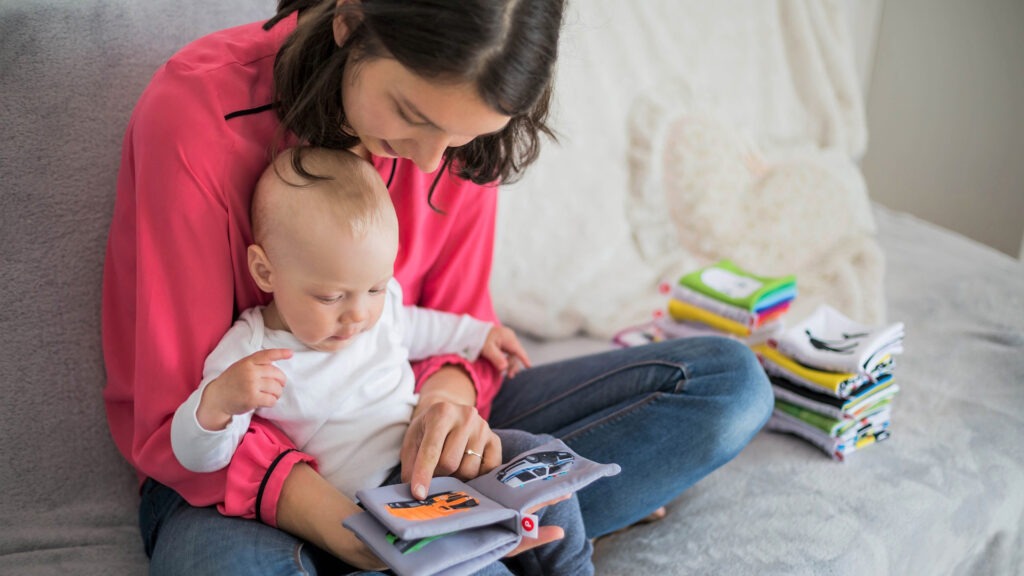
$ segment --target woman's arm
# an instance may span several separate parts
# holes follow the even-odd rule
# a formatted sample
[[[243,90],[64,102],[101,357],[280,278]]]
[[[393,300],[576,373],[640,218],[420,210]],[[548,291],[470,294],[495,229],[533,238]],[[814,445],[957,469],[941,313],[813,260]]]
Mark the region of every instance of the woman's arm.
[[[245,433],[231,464],[224,470],[203,475],[188,471],[174,457],[170,436],[172,416],[200,383],[204,360],[231,325],[237,301],[240,309],[254,304],[259,292],[246,283],[245,242],[238,230],[249,219],[240,194],[255,181],[265,161],[259,148],[259,159],[248,158],[226,142],[224,119],[216,108],[217,91],[202,76],[170,66],[159,71],[137,105],[125,137],[117,194],[108,242],[103,292],[103,342],[108,381],[104,392],[111,432],[120,450],[141,474],[169,486],[195,506],[217,505],[227,515],[254,517],[274,526],[279,491],[292,466],[301,461],[312,461],[271,424],[256,418]]]
[[[342,522],[349,516],[363,511],[359,507],[331,485],[310,466],[300,463],[293,467],[285,482],[280,494],[277,513],[278,527],[331,553],[352,565],[365,570],[383,570],[385,566],[351,531],[342,526]]]

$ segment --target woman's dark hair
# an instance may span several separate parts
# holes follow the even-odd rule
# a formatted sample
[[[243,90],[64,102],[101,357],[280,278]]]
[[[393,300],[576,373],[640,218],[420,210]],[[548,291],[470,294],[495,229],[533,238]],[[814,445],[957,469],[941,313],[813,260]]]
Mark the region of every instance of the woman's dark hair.
[[[538,157],[541,134],[555,138],[546,122],[565,0],[354,0],[339,4],[334,0],[279,0],[277,15],[264,25],[268,29],[298,9],[307,12],[302,23],[281,47],[275,62],[275,108],[284,130],[289,130],[311,145],[345,150],[360,143],[347,124],[341,97],[342,76],[351,54],[355,60],[389,56],[423,79],[454,83],[473,82],[485,104],[512,119],[499,133],[479,137],[463,146],[446,150],[439,175],[448,170],[475,183],[512,182]],[[341,47],[334,43],[333,18],[338,14],[345,18],[350,35]],[[301,155],[293,155],[295,171],[307,178],[316,178],[301,167]]]

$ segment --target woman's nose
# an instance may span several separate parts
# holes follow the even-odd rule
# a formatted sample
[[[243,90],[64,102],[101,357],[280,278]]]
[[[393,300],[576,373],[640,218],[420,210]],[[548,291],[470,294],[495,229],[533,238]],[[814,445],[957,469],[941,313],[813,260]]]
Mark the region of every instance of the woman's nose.
[[[419,139],[416,154],[412,159],[420,170],[427,173],[434,172],[440,164],[443,158],[444,153],[448,147],[451,140],[449,136],[442,132],[438,132]]]

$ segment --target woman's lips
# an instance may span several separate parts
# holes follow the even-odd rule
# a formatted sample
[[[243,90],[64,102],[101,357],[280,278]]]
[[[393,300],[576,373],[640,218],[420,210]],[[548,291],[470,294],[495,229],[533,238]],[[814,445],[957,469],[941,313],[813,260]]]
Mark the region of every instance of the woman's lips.
[[[394,150],[388,142],[384,140],[381,140],[382,146],[386,152],[390,155],[394,157],[399,157],[398,153]]]

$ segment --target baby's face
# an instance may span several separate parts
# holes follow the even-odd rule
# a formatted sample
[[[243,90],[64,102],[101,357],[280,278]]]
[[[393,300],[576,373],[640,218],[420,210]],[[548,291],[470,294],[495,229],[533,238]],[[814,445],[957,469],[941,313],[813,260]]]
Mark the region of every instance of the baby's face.
[[[338,231],[316,243],[289,242],[285,247],[286,253],[280,264],[275,262],[274,299],[278,314],[288,330],[305,345],[315,350],[336,351],[348,346],[359,335],[376,325],[383,311],[387,283],[391,279],[398,246],[397,232],[378,226],[359,238],[346,231]]]

